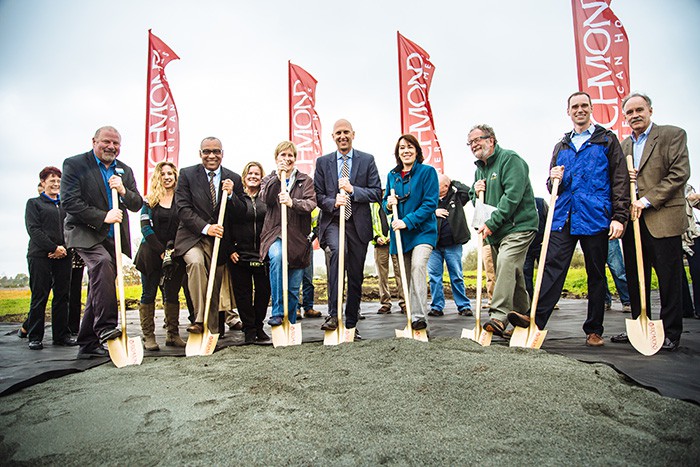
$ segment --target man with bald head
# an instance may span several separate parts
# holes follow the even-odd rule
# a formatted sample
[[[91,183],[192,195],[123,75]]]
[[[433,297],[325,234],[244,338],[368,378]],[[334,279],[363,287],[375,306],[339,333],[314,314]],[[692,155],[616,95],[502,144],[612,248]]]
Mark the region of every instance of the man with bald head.
[[[373,236],[370,203],[381,201],[382,195],[381,184],[374,157],[370,154],[354,149],[352,144],[355,136],[353,128],[349,121],[341,119],[334,124],[332,136],[338,149],[317,159],[314,180],[317,203],[321,210],[319,226],[319,240],[328,257],[328,310],[329,316],[320,329],[327,330],[336,330],[338,325],[337,312],[339,241],[340,206],[345,205],[345,245],[344,260],[348,283],[345,315],[347,328],[355,328],[358,318],[362,289],[364,264],[368,245]]]
[[[183,257],[185,263],[188,280],[188,287],[194,307],[195,321],[186,330],[191,333],[200,334],[204,331],[203,320],[206,303],[206,293],[215,237],[223,238],[226,221],[222,224],[218,224],[218,214],[221,202],[230,202],[231,195],[237,196],[243,192],[241,176],[221,165],[224,154],[221,141],[214,137],[206,137],[201,141],[199,153],[201,163],[181,170],[175,195],[175,204],[179,221],[175,242],[174,255]],[[219,253],[214,282],[214,290],[210,304],[209,329],[213,332],[218,332],[218,311],[219,293],[224,272],[224,265],[229,252]],[[227,197],[222,200],[222,190],[227,192]]]
[[[67,214],[64,225],[66,246],[75,249],[87,266],[89,279],[88,294],[78,337],[78,358],[107,357],[109,352],[102,346],[107,341],[121,336],[121,330],[116,327],[118,322],[118,309],[115,280],[117,276],[115,250],[115,224],[119,226],[122,249],[121,253],[131,256],[131,246],[129,228],[129,219],[123,209],[139,212],[142,202],[131,168],[117,159],[120,153],[121,136],[114,127],[106,126],[98,129],[92,139],[93,150],[64,160],[61,188],[61,201]],[[118,206],[113,206],[111,193],[114,188],[119,193]]]
[[[463,278],[462,265],[462,245],[468,242],[471,236],[465,217],[464,207],[469,200],[469,187],[457,181],[453,181],[447,176],[442,173],[439,177],[439,200],[438,207],[435,212],[438,224],[438,241],[430,256],[428,263],[428,272],[432,301],[429,316],[442,316],[445,303],[443,288],[443,275],[444,265],[446,263],[454,301],[460,315],[471,316],[472,312],[469,298],[466,295]]]

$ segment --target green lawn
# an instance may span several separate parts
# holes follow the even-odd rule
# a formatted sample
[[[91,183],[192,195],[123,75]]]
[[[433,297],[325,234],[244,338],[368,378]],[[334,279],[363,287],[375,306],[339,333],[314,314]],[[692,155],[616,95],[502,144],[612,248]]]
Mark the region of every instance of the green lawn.
[[[0,289],[0,321],[20,321],[24,319],[29,308],[30,298],[30,293],[28,289]],[[583,268],[570,269],[564,286],[563,295],[569,298],[584,298],[587,292],[586,281],[586,274]],[[125,298],[128,309],[137,308],[141,292],[140,285],[125,286]],[[474,289],[476,282],[476,271],[465,271],[465,286],[469,289]],[[612,294],[616,293],[614,283],[608,271],[608,283]],[[652,271],[652,289],[657,289],[656,275]],[[377,281],[368,279],[365,283],[365,287],[372,287]],[[82,302],[85,302],[86,290],[84,286]],[[180,300],[184,307],[184,297],[181,291]],[[157,306],[163,306],[158,298]],[[325,297],[316,297],[322,301]],[[450,280],[445,274],[445,281]],[[47,306],[50,310],[50,299]],[[318,288],[325,290],[325,286]],[[482,284],[485,288],[485,279]]]

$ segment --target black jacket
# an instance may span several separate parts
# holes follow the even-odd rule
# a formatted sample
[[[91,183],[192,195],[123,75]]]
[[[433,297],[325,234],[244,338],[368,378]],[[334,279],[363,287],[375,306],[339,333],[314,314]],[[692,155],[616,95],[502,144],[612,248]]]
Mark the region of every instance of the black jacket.
[[[438,204],[438,208],[443,208],[449,211],[448,221],[453,235],[454,244],[465,244],[470,240],[471,236],[465,215],[464,207],[470,199],[469,192],[469,187],[457,181],[452,181],[447,193],[444,198],[440,199]],[[438,219],[438,238],[440,234],[441,219]]]
[[[63,223],[66,216],[65,212],[60,204],[56,205],[51,199],[43,195],[27,200],[25,215],[25,225],[30,238],[28,248],[27,257],[36,257],[47,258],[48,254],[54,252],[58,246],[65,246],[63,227]]]
[[[232,197],[233,208],[232,215],[228,217],[228,223],[226,227],[231,233],[231,242],[232,240],[231,252],[235,252],[239,254],[239,260],[246,262],[252,261],[257,262],[261,261],[260,256],[260,238],[267,209],[266,205],[259,192],[256,197],[252,197],[245,192],[239,195]]]

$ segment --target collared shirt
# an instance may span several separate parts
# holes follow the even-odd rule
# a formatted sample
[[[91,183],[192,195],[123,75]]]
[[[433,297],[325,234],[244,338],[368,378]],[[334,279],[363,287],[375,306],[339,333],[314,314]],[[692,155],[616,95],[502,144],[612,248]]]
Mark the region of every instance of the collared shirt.
[[[633,151],[634,167],[638,169],[640,164],[641,158],[643,154],[646,142],[647,142],[648,136],[652,126],[652,123],[650,123],[646,130],[637,138],[633,132],[630,136],[633,142]]]
[[[580,133],[576,133],[575,130],[571,132],[570,137],[571,141],[575,148],[578,153],[582,145],[589,140],[595,130],[595,126],[591,123],[589,127],[585,130]]]
[[[652,123],[650,123],[646,130],[637,138],[633,132],[630,136],[633,142],[633,152],[634,166],[637,170],[640,164],[641,158],[643,154],[646,142],[647,142],[649,133],[652,127]],[[640,200],[645,206],[646,208],[650,208],[651,204],[646,197],[642,197]]]
[[[100,170],[104,183],[108,201],[109,209],[113,209],[113,205],[112,201],[111,190],[109,186],[109,180],[112,176],[116,174],[116,159],[106,168],[104,164],[95,154],[94,156],[97,164]],[[114,235],[114,224],[110,224],[110,228],[108,233],[108,237],[113,239]]]
[[[56,205],[57,206],[61,205],[60,204],[60,194],[57,194],[56,200],[50,197],[44,192],[42,192],[40,196],[50,201]]]
[[[337,162],[338,178],[342,178],[342,174],[343,158],[345,156],[338,151],[336,151],[337,158]],[[347,155],[348,159],[348,163],[349,173],[352,173],[352,163],[353,159],[354,151],[352,148],[349,153]]]

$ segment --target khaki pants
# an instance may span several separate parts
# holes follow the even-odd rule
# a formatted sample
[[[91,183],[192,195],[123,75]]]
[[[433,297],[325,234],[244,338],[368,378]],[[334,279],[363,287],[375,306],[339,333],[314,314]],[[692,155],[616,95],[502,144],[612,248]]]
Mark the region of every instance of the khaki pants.
[[[383,246],[375,245],[374,250],[375,265],[378,276],[380,299],[381,305],[391,305],[391,295],[389,285],[389,257],[391,256],[393,266],[395,283],[400,306],[404,306],[405,302],[402,285],[397,255],[390,255],[388,245]]]
[[[188,280],[188,287],[195,311],[195,322],[202,323],[204,319],[207,285],[214,241],[212,237],[203,238],[184,254],[183,258],[186,264],[186,269]],[[208,319],[208,326],[211,332],[218,333],[218,317],[221,283],[225,267],[223,265],[216,268],[214,284],[210,305]]]

